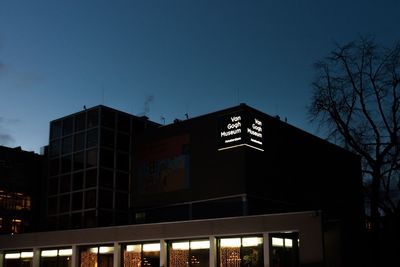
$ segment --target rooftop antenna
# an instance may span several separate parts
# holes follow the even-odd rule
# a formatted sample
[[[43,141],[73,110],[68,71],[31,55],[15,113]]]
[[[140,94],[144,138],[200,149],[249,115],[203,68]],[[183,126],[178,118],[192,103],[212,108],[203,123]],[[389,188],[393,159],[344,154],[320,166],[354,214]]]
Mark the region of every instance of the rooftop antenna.
[[[189,117],[188,113],[185,113],[186,120],[187,119],[189,119]]]
[[[104,86],[102,86],[102,105],[104,105]]]
[[[165,117],[161,116],[160,118],[163,123],[164,126],[165,124]]]

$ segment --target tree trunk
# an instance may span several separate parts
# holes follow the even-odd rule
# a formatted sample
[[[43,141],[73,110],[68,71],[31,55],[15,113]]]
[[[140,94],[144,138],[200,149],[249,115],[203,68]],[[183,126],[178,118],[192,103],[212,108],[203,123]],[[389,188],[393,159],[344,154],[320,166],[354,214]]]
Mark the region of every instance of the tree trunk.
[[[380,215],[379,211],[380,189],[380,169],[376,167],[373,171],[371,194],[370,212],[371,216],[371,234],[370,238],[371,260],[371,266],[380,266]]]

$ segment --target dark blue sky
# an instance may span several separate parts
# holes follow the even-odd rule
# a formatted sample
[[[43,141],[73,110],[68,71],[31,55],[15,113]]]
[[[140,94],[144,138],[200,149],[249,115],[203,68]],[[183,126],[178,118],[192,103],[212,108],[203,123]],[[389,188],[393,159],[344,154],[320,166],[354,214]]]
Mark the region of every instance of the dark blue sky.
[[[134,114],[142,114],[145,110],[145,102],[150,99],[148,116],[158,123],[162,115],[168,124],[176,118],[184,119],[187,112],[192,117],[232,106],[243,102],[268,114],[287,117],[289,123],[317,135],[316,127],[308,123],[306,109],[310,99],[314,62],[326,56],[334,47],[335,42],[344,43],[366,34],[375,36],[377,42],[388,45],[400,40],[400,0],[363,1],[335,0],[272,1],[166,0],[75,0],[0,0],[0,144],[10,146],[21,146],[25,149],[39,151],[40,147],[47,144],[49,121],[81,110],[84,104],[88,107],[102,104]]]

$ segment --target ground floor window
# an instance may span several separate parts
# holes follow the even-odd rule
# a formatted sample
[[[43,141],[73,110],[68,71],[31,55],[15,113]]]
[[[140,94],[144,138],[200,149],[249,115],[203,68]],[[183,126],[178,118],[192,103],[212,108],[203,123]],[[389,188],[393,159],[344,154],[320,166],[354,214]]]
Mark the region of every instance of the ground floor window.
[[[271,267],[299,267],[299,251],[298,253],[299,245],[299,237],[298,233],[294,232],[295,233],[274,233],[270,235],[270,255]]]
[[[176,241],[172,241],[168,243],[168,267],[190,267],[194,266],[199,267],[209,267],[209,256],[210,242],[207,238],[207,240],[194,240]]]
[[[114,246],[97,246],[95,247],[89,247],[81,248],[80,253],[80,267],[113,267]]]
[[[159,266],[160,262],[160,243],[143,243],[139,244],[130,244],[124,245],[123,256],[123,267],[127,267],[150,266]]]
[[[223,267],[263,267],[263,237],[253,236],[251,237],[245,237],[223,238],[218,238],[218,266]]]
[[[66,248],[64,249],[45,249],[41,251],[40,256],[40,267],[71,267],[71,263],[72,249],[70,248]]]
[[[24,252],[19,252],[5,253],[4,260],[4,267],[32,267],[32,263],[33,255],[34,255],[33,251],[22,251]]]

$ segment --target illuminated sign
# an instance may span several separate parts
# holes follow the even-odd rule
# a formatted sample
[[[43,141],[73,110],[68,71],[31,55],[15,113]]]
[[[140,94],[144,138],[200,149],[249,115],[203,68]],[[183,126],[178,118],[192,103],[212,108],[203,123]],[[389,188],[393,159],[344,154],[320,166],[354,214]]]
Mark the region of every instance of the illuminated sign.
[[[263,144],[263,123],[259,116],[254,115],[250,113],[240,112],[225,115],[220,117],[218,123],[218,151],[241,146],[247,146],[253,148],[257,150],[264,151]]]

